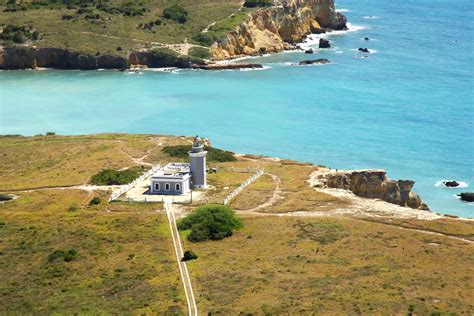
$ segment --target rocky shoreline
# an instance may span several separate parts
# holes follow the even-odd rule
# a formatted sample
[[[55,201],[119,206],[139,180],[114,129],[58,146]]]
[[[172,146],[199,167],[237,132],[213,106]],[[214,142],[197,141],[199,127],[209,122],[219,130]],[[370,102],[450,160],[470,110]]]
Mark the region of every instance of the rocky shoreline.
[[[319,34],[334,30],[341,30],[346,29],[346,18],[340,13],[335,11],[334,0],[289,0],[284,4],[256,10],[250,13],[249,20],[239,25],[211,47],[212,60],[216,61],[246,56],[252,56],[279,52],[298,48],[295,44],[304,40],[308,34],[313,33]],[[198,58],[194,58],[186,55],[172,56],[165,56],[156,54],[152,51],[134,51],[125,56],[106,54],[87,54],[60,48],[39,48],[24,46],[0,48],[0,69],[5,70],[35,69],[42,68],[87,70],[108,69],[122,70],[141,67],[150,68],[164,68],[171,67],[187,69],[217,70],[251,68],[263,68],[257,64],[220,63],[215,64]]]

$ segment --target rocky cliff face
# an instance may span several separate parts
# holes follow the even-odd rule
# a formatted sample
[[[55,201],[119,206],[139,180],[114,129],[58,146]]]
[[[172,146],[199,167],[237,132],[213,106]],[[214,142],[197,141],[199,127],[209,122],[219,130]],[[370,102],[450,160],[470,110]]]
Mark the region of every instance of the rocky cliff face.
[[[195,64],[202,64],[202,61],[185,56],[170,56],[157,54],[152,51],[138,52],[131,52],[128,57],[124,57],[106,54],[100,55],[91,55],[68,51],[64,49],[50,48],[45,48],[13,47],[0,51],[0,69],[34,69],[38,67],[44,68],[94,70],[95,69],[124,69],[133,66],[143,66],[156,68],[163,67],[168,67],[189,68]]]
[[[361,171],[351,171],[329,172],[324,175],[326,186],[332,188],[338,188],[352,191],[355,194],[362,197],[381,199],[390,203],[396,204],[401,206],[425,210],[430,209],[421,200],[417,194],[411,191],[415,182],[410,180],[391,180],[387,178],[385,171],[377,170],[363,170]]]
[[[102,68],[105,69],[119,69],[128,67],[128,59],[123,57],[110,55],[99,55],[97,56],[68,51],[64,49],[50,48],[41,48],[15,47],[13,48],[7,48],[0,52],[0,69],[33,69],[39,67],[45,68],[66,69],[78,69],[89,70]]]
[[[254,55],[262,53],[282,51],[291,47],[291,45],[302,40],[306,35],[313,32],[318,33],[323,32],[327,29],[339,30],[346,28],[346,18],[341,14],[335,11],[334,0],[289,0],[285,5],[263,8],[255,11],[250,14],[249,20],[243,23],[230,32],[227,36],[213,45],[211,49],[214,59],[220,60],[243,55]]]

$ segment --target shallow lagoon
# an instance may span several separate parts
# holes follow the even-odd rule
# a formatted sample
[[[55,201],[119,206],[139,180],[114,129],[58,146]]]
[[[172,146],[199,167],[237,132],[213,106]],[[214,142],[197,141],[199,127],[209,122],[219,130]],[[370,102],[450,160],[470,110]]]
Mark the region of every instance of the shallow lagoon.
[[[171,72],[145,71],[138,73],[107,71],[0,71],[0,133],[31,135],[51,131],[62,134],[78,134],[104,132],[154,133],[184,135],[199,134],[211,138],[216,146],[239,152],[262,154],[314,162],[337,168],[385,168],[392,178],[414,179],[417,183],[415,189],[434,211],[474,217],[474,207],[455,198],[456,193],[472,190],[474,183],[473,106],[474,102],[472,21],[473,3],[468,0],[445,1],[439,0],[402,3],[385,0],[335,1],[348,17],[354,31],[329,35],[333,48],[312,55],[292,52],[257,58],[250,61],[265,64],[265,69],[253,71],[181,71]],[[434,186],[441,179],[456,179],[470,184],[467,189],[448,189]],[[299,60],[327,58],[333,62],[329,65],[297,66]],[[356,51],[360,47],[367,47],[375,53],[363,54]],[[304,45],[316,47],[312,42]]]

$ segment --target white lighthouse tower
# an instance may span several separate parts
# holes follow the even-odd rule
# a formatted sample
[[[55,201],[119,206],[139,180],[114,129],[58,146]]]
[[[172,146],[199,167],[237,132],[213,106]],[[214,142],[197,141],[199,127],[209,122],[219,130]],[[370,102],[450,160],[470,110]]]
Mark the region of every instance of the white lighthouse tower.
[[[206,171],[206,157],[207,151],[204,150],[204,146],[200,137],[196,136],[194,140],[193,145],[189,153],[189,157],[191,177],[192,185],[194,188],[198,188],[203,189],[207,188]]]

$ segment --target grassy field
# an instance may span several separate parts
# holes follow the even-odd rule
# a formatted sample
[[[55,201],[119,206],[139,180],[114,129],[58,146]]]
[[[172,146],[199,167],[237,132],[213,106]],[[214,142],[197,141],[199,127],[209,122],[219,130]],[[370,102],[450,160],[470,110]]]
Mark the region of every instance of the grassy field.
[[[147,155],[145,161],[150,163],[167,162],[172,158],[161,152],[160,144],[175,143],[180,142],[184,144],[185,140],[142,135],[102,134],[93,136],[76,136],[72,137],[56,136],[40,136],[28,138],[22,137],[0,137],[0,163],[3,167],[0,171],[0,190],[15,190],[53,186],[63,186],[83,184],[88,183],[91,177],[99,171],[106,168],[119,169],[137,165],[132,158],[139,158]]]
[[[445,218],[432,221],[383,217],[352,218],[336,216],[330,212],[337,208],[351,208],[349,203],[310,188],[307,179],[318,166],[284,160],[280,161],[248,156],[233,162],[210,162],[209,167],[218,167],[219,172],[207,175],[211,190],[205,191],[210,202],[219,202],[254,173],[230,172],[230,168],[256,170],[263,167],[267,173],[243,190],[231,203],[243,218],[244,228],[222,241],[195,243],[185,242],[185,249],[195,251],[199,259],[188,262],[200,314],[236,315],[240,313],[257,315],[338,314],[409,314],[424,315],[473,314],[474,245],[453,237],[474,240],[474,222]],[[0,190],[14,195],[16,199],[0,204],[0,314],[185,314],[186,304],[162,203],[107,202],[109,191],[87,191],[74,188],[44,188],[88,183],[92,175],[105,168],[120,169],[144,163],[165,163],[177,160],[162,151],[165,146],[190,145],[190,138],[152,135],[99,134],[84,136],[38,136],[32,137],[0,136]],[[323,217],[300,216],[312,211],[325,212]],[[244,212],[263,204],[267,206],[257,210],[262,214]],[[100,204],[89,205],[94,197],[100,197]],[[182,205],[181,210],[192,210],[195,205]],[[290,212],[302,211],[298,218]],[[276,191],[278,198],[272,199]]]
[[[413,310],[416,315],[463,314],[473,314],[474,289],[472,277],[474,270],[474,246],[461,241],[404,230],[394,227],[346,218],[311,218],[252,217],[244,219],[244,228],[232,237],[218,242],[187,243],[186,247],[195,251],[199,258],[190,262],[190,268],[200,309],[203,314],[222,315],[251,314],[255,315],[368,314],[404,315]]]
[[[164,213],[141,211],[131,205],[128,212],[122,207],[120,211],[106,212],[99,207],[88,207],[90,197],[86,192],[77,190],[46,190],[23,194],[17,200],[0,205],[0,291],[0,314],[50,314],[54,313],[69,314],[165,314],[184,313],[186,308],[177,265],[174,257],[170,232]],[[60,258],[52,260],[52,254],[59,250],[64,251],[75,250],[77,257],[68,262]]]
[[[7,7],[4,1],[0,6],[0,20],[2,25],[20,25],[31,26],[41,34],[41,39],[33,43],[39,47],[58,47],[95,54],[96,52],[123,55],[132,50],[154,47],[164,44],[183,43],[186,39],[191,42],[193,37],[211,23],[220,21],[216,26],[216,34],[222,35],[246,18],[246,14],[238,13],[241,5],[241,0],[182,0],[178,1],[162,0],[147,0],[136,6],[148,10],[141,16],[126,16],[120,13],[108,13],[93,6],[88,7],[90,15],[99,15],[99,19],[88,19],[84,17],[88,14],[77,14],[79,6],[69,9],[64,5],[54,5],[41,7],[37,9],[30,8],[25,11],[9,12],[3,12]],[[180,3],[188,13],[188,20],[182,24],[162,17],[163,10],[175,3]],[[144,24],[161,19],[161,25],[155,25],[150,29],[139,28],[139,24]],[[124,5],[124,1],[112,0],[106,3],[112,7],[119,7]],[[63,19],[64,15],[75,17],[68,20]],[[237,13],[233,18],[228,17],[233,13]]]

